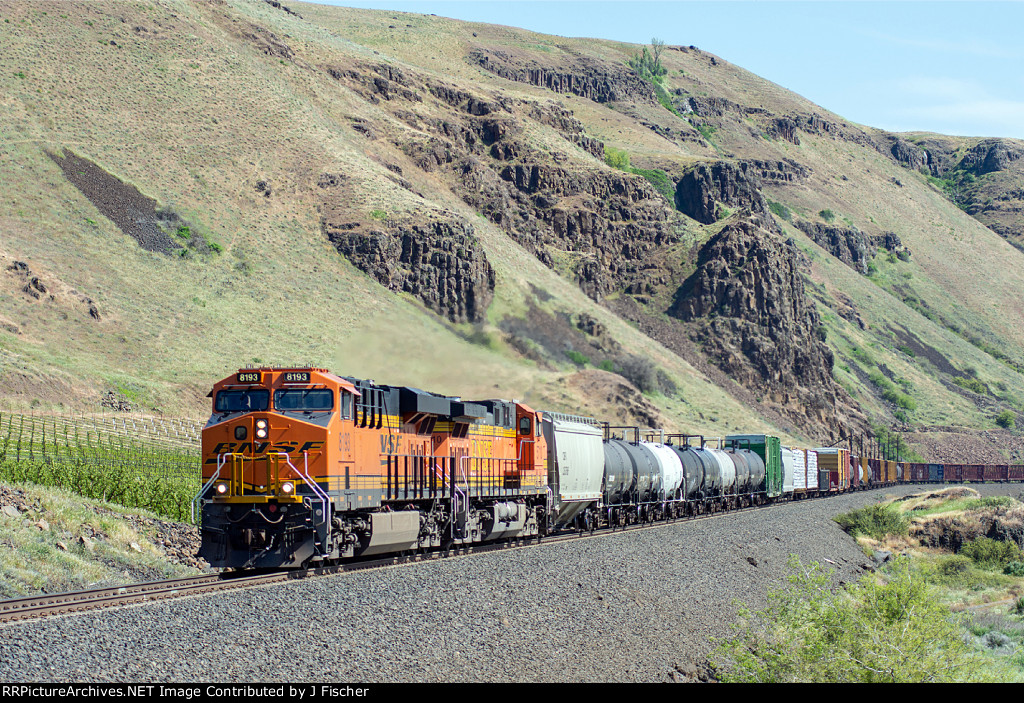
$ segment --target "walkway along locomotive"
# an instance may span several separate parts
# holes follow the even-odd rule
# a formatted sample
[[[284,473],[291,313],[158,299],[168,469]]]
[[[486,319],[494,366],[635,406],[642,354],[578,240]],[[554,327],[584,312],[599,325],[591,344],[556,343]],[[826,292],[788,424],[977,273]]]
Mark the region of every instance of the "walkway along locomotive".
[[[341,559],[539,536],[561,530],[620,526],[915,480],[943,480],[942,466],[859,458],[846,449],[782,447],[777,437],[761,434],[734,435],[716,440],[605,425],[588,418],[535,410],[520,401],[493,399],[470,402],[417,389],[338,376],[318,367],[241,369],[213,386],[212,414],[202,433],[203,487],[193,502],[201,516],[201,555],[214,567],[257,568],[297,567]],[[957,466],[945,471],[946,480],[1024,480],[1024,466]]]

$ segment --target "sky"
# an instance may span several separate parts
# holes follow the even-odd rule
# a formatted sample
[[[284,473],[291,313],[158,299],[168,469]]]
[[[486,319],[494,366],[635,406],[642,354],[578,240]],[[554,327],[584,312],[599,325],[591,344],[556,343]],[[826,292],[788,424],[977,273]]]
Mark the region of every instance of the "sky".
[[[693,45],[797,93],[850,121],[891,131],[929,131],[952,135],[1024,138],[1024,1],[964,2],[921,0],[914,2],[858,1],[708,1],[590,0],[556,1],[408,0],[402,1],[314,0],[323,4],[424,13],[472,21],[515,26],[543,33],[572,37],[593,37],[645,44],[655,37],[671,45]]]

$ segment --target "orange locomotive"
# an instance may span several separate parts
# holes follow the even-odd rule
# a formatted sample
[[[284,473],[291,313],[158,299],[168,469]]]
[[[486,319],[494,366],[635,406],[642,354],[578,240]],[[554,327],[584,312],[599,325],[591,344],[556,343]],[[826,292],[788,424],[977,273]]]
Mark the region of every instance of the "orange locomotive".
[[[203,486],[194,503],[201,508],[202,555],[212,566],[247,568],[299,566],[319,561],[537,535],[551,508],[547,481],[547,446],[540,429],[541,414],[520,402],[499,400],[469,402],[408,387],[377,385],[372,381],[341,377],[317,368],[244,368],[213,386],[213,412],[202,434]]]

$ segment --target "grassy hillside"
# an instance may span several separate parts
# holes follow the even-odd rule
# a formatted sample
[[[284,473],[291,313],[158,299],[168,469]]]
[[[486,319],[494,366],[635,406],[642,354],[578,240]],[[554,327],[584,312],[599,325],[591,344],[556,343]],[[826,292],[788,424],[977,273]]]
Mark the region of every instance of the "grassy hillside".
[[[629,154],[631,167],[662,175],[672,189],[696,163],[711,161],[783,162],[801,174],[791,180],[765,179],[760,191],[791,219],[776,219],[807,257],[809,288],[836,359],[832,374],[872,423],[916,429],[955,425],[973,432],[993,428],[997,411],[1024,412],[1021,376],[1011,365],[1024,364],[1023,253],[954,204],[926,174],[903,166],[886,152],[891,135],[850,124],[801,98],[703,51],[672,47],[664,53],[666,104],[628,80],[626,62],[640,47],[613,42],[556,37],[417,14],[369,11],[295,3],[286,10],[258,0],[161,0],[157,2],[0,3],[0,181],[0,385],[4,401],[17,407],[96,409],[110,393],[141,411],[202,416],[211,383],[247,363],[314,363],[340,372],[470,397],[516,396],[540,407],[587,412],[618,421],[654,416],[671,429],[722,432],[760,428],[806,442],[825,441],[822,428],[805,427],[719,372],[691,340],[667,348],[612,312],[626,298],[673,330],[662,305],[695,269],[699,247],[744,213],[723,203],[723,220],[706,226],[680,212],[638,176],[609,168],[590,139]],[[451,165],[426,168],[422,156],[457,142],[464,115],[438,97],[457,92],[494,105],[525,155],[515,159],[586,177],[638,183],[636,201],[676,240],[656,246],[636,268],[652,285],[640,296],[620,277],[596,300],[572,280],[589,253],[564,239],[540,246],[488,210],[486,179],[477,189]],[[328,220],[359,232],[390,231],[437,219],[468,224],[495,276],[493,299],[477,323],[448,320],[393,280],[389,287],[348,261],[325,234]],[[908,261],[876,255],[870,277],[852,270],[791,225],[796,219],[824,223],[822,212],[871,236],[893,231],[911,253]],[[124,183],[134,206],[147,206],[166,250],[146,250],[63,172],[57,160],[72,153],[99,167],[97,192]],[[608,70],[619,99],[607,101],[502,77],[472,58],[481,52],[569,72]],[[642,394],[614,372],[628,357],[644,358],[668,380]],[[576,340],[563,349],[509,333],[515,319],[548,328],[553,340]],[[511,205],[542,238],[551,232],[543,208]],[[581,313],[600,324],[601,337],[579,336]],[[558,207],[588,212],[586,198],[563,196]],[[915,403],[894,404],[878,374]],[[788,140],[785,118],[793,118],[799,139]],[[484,151],[465,158],[487,164]]]

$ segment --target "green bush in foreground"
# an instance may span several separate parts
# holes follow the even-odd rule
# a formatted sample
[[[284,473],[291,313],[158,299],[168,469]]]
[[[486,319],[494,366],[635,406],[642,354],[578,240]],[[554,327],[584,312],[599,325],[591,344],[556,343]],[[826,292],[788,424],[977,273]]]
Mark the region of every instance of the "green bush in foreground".
[[[885,579],[870,575],[834,594],[831,590],[831,573],[815,563],[805,567],[796,557],[791,557],[790,587],[770,593],[768,607],[756,614],[743,607],[736,637],[720,643],[711,657],[721,679],[728,682],[921,682],[978,681],[990,676],[982,659],[972,653],[951,613],[932,596],[926,584],[911,572],[905,560],[898,560]]]
[[[909,518],[890,505],[880,505],[876,504],[836,516],[835,521],[854,538],[865,535],[879,541],[890,535],[904,535],[908,533],[909,527]]]

